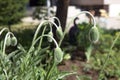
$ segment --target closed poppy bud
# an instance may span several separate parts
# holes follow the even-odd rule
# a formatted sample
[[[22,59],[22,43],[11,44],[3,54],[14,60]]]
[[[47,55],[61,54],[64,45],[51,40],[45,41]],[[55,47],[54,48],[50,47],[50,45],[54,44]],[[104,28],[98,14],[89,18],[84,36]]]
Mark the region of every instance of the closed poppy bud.
[[[58,38],[62,38],[63,36],[63,32],[61,27],[57,27],[56,33]]]
[[[96,43],[99,39],[99,32],[97,27],[92,27],[89,33],[89,38],[91,42]]]
[[[11,46],[16,46],[17,45],[17,41],[16,37],[12,37],[11,40]]]
[[[48,34],[49,36],[53,37],[53,34],[51,30]],[[52,39],[49,37],[47,38],[49,42],[52,42]]]
[[[60,63],[63,59],[63,51],[61,50],[62,49],[58,47],[54,49],[54,58],[56,63]]]
[[[6,46],[10,46],[11,44],[11,38],[9,34],[6,41]]]

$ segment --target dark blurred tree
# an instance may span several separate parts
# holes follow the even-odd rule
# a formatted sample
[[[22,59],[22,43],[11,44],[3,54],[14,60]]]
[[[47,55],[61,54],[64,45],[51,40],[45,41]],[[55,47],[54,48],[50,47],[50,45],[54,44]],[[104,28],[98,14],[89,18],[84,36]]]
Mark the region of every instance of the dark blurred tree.
[[[27,0],[0,0],[0,25],[7,25],[9,28],[9,30],[11,25],[16,23],[20,21],[20,19],[24,16],[24,12],[26,7]]]
[[[66,25],[67,13],[70,0],[57,0],[57,8],[56,17],[58,17],[60,19],[61,25],[64,31]]]

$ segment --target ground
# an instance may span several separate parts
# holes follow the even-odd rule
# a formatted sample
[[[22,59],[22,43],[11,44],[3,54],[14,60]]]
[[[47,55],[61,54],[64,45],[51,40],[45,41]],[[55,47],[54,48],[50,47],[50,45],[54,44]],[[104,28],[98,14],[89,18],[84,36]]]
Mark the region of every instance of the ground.
[[[83,77],[84,75],[84,78],[79,79],[82,80],[98,80],[99,71],[97,71],[91,68],[88,68],[88,66],[86,66],[87,64],[85,59],[81,59],[80,57],[77,57],[81,55],[72,55],[74,56],[71,57],[75,57],[70,59],[71,60],[62,60],[64,61],[60,64],[59,65],[58,67],[60,71],[66,71],[71,72],[69,71],[73,72],[71,71],[76,71],[78,74],[79,75]],[[77,80],[76,75],[72,75],[67,77],[66,78],[65,80]],[[107,80],[119,80],[116,78],[112,77]]]

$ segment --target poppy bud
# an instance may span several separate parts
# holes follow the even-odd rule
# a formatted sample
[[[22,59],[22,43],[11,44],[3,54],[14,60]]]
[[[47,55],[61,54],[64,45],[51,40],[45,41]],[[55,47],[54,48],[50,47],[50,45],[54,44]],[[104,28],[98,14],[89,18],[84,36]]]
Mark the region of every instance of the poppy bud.
[[[11,46],[16,46],[17,45],[17,41],[16,37],[13,36],[11,39]]]
[[[63,51],[61,50],[62,49],[58,47],[54,49],[54,58],[56,63],[60,63],[63,59]]]
[[[89,33],[89,38],[91,42],[96,43],[99,39],[99,32],[97,27],[92,27]]]

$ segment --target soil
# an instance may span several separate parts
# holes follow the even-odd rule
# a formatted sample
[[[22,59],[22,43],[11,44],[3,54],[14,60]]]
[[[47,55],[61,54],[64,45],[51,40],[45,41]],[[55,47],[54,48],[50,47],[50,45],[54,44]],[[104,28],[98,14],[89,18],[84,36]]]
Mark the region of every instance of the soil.
[[[77,55],[72,55],[72,58],[69,60],[63,60],[62,64],[61,65],[60,63],[58,67],[60,71],[66,71],[70,72],[71,70],[71,72],[76,71],[78,75],[82,76],[82,75],[91,77],[93,79],[79,79],[82,80],[98,80],[98,76],[99,72],[91,68],[89,68],[87,69],[89,70],[85,69],[85,65],[87,64],[85,60],[86,60],[85,57],[84,55],[83,57],[83,52],[81,53],[82,52],[77,52]],[[67,77],[66,78],[65,80],[77,80],[76,75],[71,75]],[[119,80],[115,78],[109,78],[111,79],[107,79],[110,80]],[[81,58],[77,56],[81,56],[82,53],[82,57]]]
[[[97,80],[98,74],[98,72],[94,70],[84,71],[84,66],[85,62],[84,61],[76,60],[78,59],[74,60],[65,60],[62,65],[61,63],[58,67],[60,71],[72,71],[70,72],[75,71],[80,75],[87,75],[92,77],[92,80]],[[66,80],[77,80],[76,77],[76,75],[72,75],[68,77],[66,77]]]

